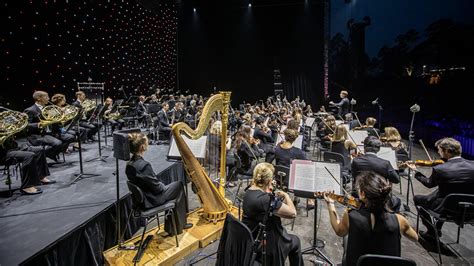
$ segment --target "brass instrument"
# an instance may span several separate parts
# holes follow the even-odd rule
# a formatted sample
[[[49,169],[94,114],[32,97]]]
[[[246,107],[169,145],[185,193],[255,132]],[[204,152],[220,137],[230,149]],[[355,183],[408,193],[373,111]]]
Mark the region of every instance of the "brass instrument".
[[[225,150],[226,146],[228,117],[228,109],[230,102],[230,96],[231,92],[221,92],[210,97],[203,109],[199,123],[194,131],[188,125],[182,122],[176,123],[172,128],[172,132],[183,162],[185,168],[192,181],[197,188],[197,193],[201,201],[203,209],[203,218],[210,222],[216,222],[225,219],[227,211],[228,213],[232,206],[231,202],[225,198],[225,188],[226,164],[226,154]],[[181,132],[185,133],[190,138],[195,140],[203,136],[210,122],[212,114],[217,111],[222,111],[222,120],[220,170],[220,184],[219,189],[216,188],[206,172],[189,148],[183,138]]]
[[[81,102],[81,105],[84,110],[85,113],[87,113],[93,110],[96,106],[96,102],[92,100],[88,99],[85,99],[85,100]]]
[[[28,125],[28,116],[27,114],[15,111],[4,111],[0,113],[0,146],[2,146],[8,138],[21,131]]]
[[[116,120],[121,118],[121,116],[120,112],[109,112],[104,114],[104,118],[108,120]]]
[[[63,118],[61,121],[61,122],[63,125],[67,122],[73,119],[76,117],[80,109],[75,106],[71,105],[67,104],[69,105],[64,106],[62,110],[63,112]]]
[[[60,107],[56,105],[46,105],[41,111],[41,115],[39,127],[42,128],[46,127],[49,125],[62,122],[63,121],[64,113]]]

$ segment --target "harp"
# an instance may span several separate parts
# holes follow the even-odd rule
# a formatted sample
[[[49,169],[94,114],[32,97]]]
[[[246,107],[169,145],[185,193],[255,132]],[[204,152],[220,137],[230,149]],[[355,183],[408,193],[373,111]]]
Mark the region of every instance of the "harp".
[[[176,144],[181,156],[186,171],[197,189],[197,193],[201,201],[203,209],[203,218],[210,222],[216,222],[225,219],[226,215],[231,209],[232,205],[230,201],[225,198],[225,189],[224,191],[226,173],[225,169],[226,165],[226,143],[227,135],[228,113],[231,92],[221,92],[209,98],[204,107],[198,124],[195,130],[191,129],[187,124],[181,122],[173,125],[172,132]],[[191,139],[196,140],[205,134],[211,120],[212,115],[217,111],[221,112],[222,131],[220,136],[220,154],[219,177],[219,188],[216,188],[200,162],[197,160],[184,140],[182,134],[184,134]]]

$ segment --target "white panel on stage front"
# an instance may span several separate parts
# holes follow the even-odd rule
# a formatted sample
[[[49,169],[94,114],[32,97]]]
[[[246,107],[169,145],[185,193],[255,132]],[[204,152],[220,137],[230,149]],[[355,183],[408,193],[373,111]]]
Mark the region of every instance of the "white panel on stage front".
[[[302,149],[303,137],[303,135],[299,135],[295,141],[293,142],[292,146],[295,147]],[[278,134],[277,137],[276,146],[284,140],[284,135],[280,134]]]
[[[365,130],[352,130],[347,133],[351,136],[350,137],[349,139],[354,141],[357,146],[363,146],[364,139],[368,137],[368,132]]]
[[[396,153],[392,148],[388,147],[381,147],[379,152],[377,154],[378,157],[389,161],[392,166],[395,170],[398,170],[397,160],[396,155]]]
[[[205,135],[196,140],[193,140],[184,135],[182,135],[183,138],[186,143],[193,154],[196,158],[204,159],[206,154],[206,152],[207,136]],[[176,144],[176,143],[173,138],[172,138],[168,155],[169,158],[181,158],[181,156]]]

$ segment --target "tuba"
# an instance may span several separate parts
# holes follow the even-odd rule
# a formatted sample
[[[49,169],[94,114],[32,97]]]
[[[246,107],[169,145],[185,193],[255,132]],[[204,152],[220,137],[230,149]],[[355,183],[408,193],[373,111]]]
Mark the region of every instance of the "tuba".
[[[15,111],[4,111],[0,113],[0,146],[2,146],[8,138],[21,131],[28,125],[28,118],[27,114]]]
[[[210,222],[216,222],[225,219],[226,215],[230,210],[232,206],[231,202],[225,198],[225,192],[224,188],[225,184],[226,169],[226,147],[228,115],[228,109],[230,102],[230,96],[231,92],[221,92],[209,98],[203,109],[199,123],[194,131],[188,125],[182,122],[177,123],[172,127],[172,131],[176,145],[181,155],[182,161],[186,170],[192,181],[197,188],[197,193],[201,201],[203,209],[203,218]],[[183,133],[193,140],[195,140],[203,136],[209,124],[212,114],[217,111],[222,111],[222,122],[220,166],[220,184],[219,189],[215,187],[213,183],[198,160],[194,156],[181,135]]]

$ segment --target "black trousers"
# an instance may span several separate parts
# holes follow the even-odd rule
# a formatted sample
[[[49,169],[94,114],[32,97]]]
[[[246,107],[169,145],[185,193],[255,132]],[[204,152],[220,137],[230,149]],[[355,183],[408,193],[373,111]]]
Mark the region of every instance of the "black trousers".
[[[85,128],[86,130],[87,138],[89,139],[93,139],[93,137],[98,131],[98,125],[93,123],[88,123],[90,122],[82,121],[84,122],[80,122],[80,127]]]
[[[44,147],[45,153],[47,157],[56,160],[57,155],[61,152],[63,148],[63,144],[62,141],[50,135],[39,135],[33,134],[27,138],[30,144],[34,146],[39,146]]]
[[[18,162],[22,163],[21,170],[21,189],[23,189],[39,185],[41,184],[40,180],[45,177],[50,175],[49,169],[46,160],[45,154],[42,148],[38,147],[30,147],[25,150],[11,150],[7,151],[6,156],[6,160],[9,161]]]
[[[160,198],[162,198],[163,203],[170,200],[176,199],[176,206],[174,211],[175,213],[177,234],[182,234],[183,228],[187,221],[187,216],[186,218],[187,213],[186,198],[184,189],[183,184],[179,181],[175,181],[166,186],[164,191],[161,193]],[[165,230],[169,235],[173,235],[173,229],[171,217],[167,216],[165,220]]]
[[[435,210],[441,202],[443,198],[439,198],[439,191],[437,188],[437,190],[427,195],[416,195],[414,198],[414,203],[416,206],[420,206],[426,209],[427,210]],[[434,229],[424,220],[429,220],[430,218],[428,215],[422,212],[423,213],[420,213],[422,219],[421,220],[427,229],[429,234],[435,235]],[[441,231],[442,227],[444,223],[442,222],[436,222],[436,227],[438,231]]]

